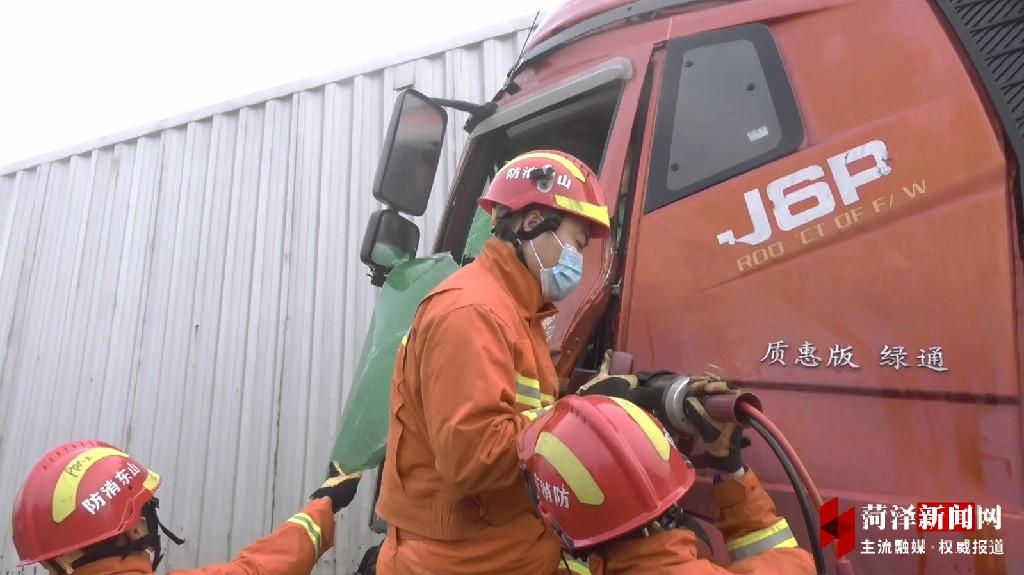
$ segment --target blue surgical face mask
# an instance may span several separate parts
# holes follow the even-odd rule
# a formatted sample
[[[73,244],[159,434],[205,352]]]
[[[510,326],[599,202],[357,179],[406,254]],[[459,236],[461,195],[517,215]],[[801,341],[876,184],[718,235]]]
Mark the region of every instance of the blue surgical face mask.
[[[531,239],[531,247],[540,268],[540,280],[542,293],[546,301],[559,301],[567,297],[579,284],[582,278],[583,266],[583,255],[574,247],[563,243],[554,233],[550,232],[562,247],[562,251],[558,263],[551,268],[545,268]]]

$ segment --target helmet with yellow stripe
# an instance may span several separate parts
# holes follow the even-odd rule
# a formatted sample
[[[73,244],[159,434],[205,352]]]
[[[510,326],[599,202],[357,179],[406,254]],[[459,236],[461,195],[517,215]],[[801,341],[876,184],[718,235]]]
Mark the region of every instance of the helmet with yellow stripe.
[[[626,400],[598,395],[580,396],[571,395],[561,399],[545,414],[532,422],[521,435],[518,444],[520,466],[539,514],[561,538],[565,547],[571,550],[585,549],[608,542],[648,525],[665,515],[694,484],[696,473],[691,463],[678,451],[660,423],[646,411]]]
[[[23,565],[51,560],[133,530],[143,516],[144,507],[152,500],[161,482],[160,477],[114,446],[100,441],[76,441],[63,444],[51,450],[33,467],[13,506],[13,542]]]
[[[506,213],[514,213],[531,206],[543,206],[582,218],[590,223],[589,237],[594,238],[606,237],[610,229],[610,220],[604,192],[596,175],[585,163],[573,156],[563,152],[550,150],[538,150],[519,155],[504,165],[494,177],[486,192],[478,201],[480,206],[495,219]]]

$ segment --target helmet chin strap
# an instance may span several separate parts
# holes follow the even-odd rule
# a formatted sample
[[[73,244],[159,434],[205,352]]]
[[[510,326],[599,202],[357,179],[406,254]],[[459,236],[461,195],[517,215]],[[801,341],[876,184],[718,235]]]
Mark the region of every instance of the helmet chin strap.
[[[177,545],[183,544],[186,541],[172,532],[159,520],[157,510],[159,503],[159,499],[153,498],[143,511],[146,518],[149,531],[149,535],[144,539],[151,538],[147,547],[153,549],[153,557],[152,564],[154,572],[162,560],[163,556],[159,534],[161,532],[167,536],[171,541]]]
[[[516,215],[524,213],[532,209],[538,209],[529,206],[518,212],[510,214],[501,214],[496,218],[492,233],[499,238],[512,244],[516,252],[517,258],[527,268],[525,255],[523,249],[523,244],[538,237],[544,233],[557,231],[563,220],[563,216],[560,212],[545,209],[541,210],[545,219],[531,230],[525,232],[521,224],[518,229],[513,229],[513,220]]]
[[[129,556],[143,552],[152,552],[151,562],[154,572],[162,561],[163,555],[160,534],[161,532],[178,545],[184,544],[185,540],[179,537],[168,529],[158,518],[157,511],[159,500],[153,497],[143,508],[142,517],[146,522],[147,531],[145,535],[125,541],[128,537],[124,536],[115,537],[91,546],[82,552],[81,555],[69,561],[62,558],[58,558],[52,561],[51,568],[59,572],[69,575],[76,569],[101,559],[116,557],[125,558]]]

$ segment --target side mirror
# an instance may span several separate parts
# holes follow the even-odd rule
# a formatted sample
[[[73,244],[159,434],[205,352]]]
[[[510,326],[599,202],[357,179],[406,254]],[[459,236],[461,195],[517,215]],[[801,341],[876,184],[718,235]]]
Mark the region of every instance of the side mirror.
[[[412,89],[406,89],[398,95],[387,132],[372,191],[373,197],[398,211],[416,216],[424,215],[438,164],[448,119],[446,111],[431,99]]]
[[[360,252],[361,261],[371,268],[371,283],[378,287],[382,286],[388,272],[400,262],[414,257],[417,250],[420,232],[416,224],[406,219],[392,209],[383,209],[372,213],[367,226]]]

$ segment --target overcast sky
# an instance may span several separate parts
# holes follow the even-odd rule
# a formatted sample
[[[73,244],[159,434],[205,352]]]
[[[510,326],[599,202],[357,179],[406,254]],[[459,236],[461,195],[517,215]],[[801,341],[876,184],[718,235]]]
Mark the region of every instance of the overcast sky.
[[[268,88],[349,67],[369,60],[421,46],[555,6],[560,0],[336,0],[331,2],[319,0],[179,0],[158,2],[138,0],[7,0],[0,2],[0,82],[0,166]]]

